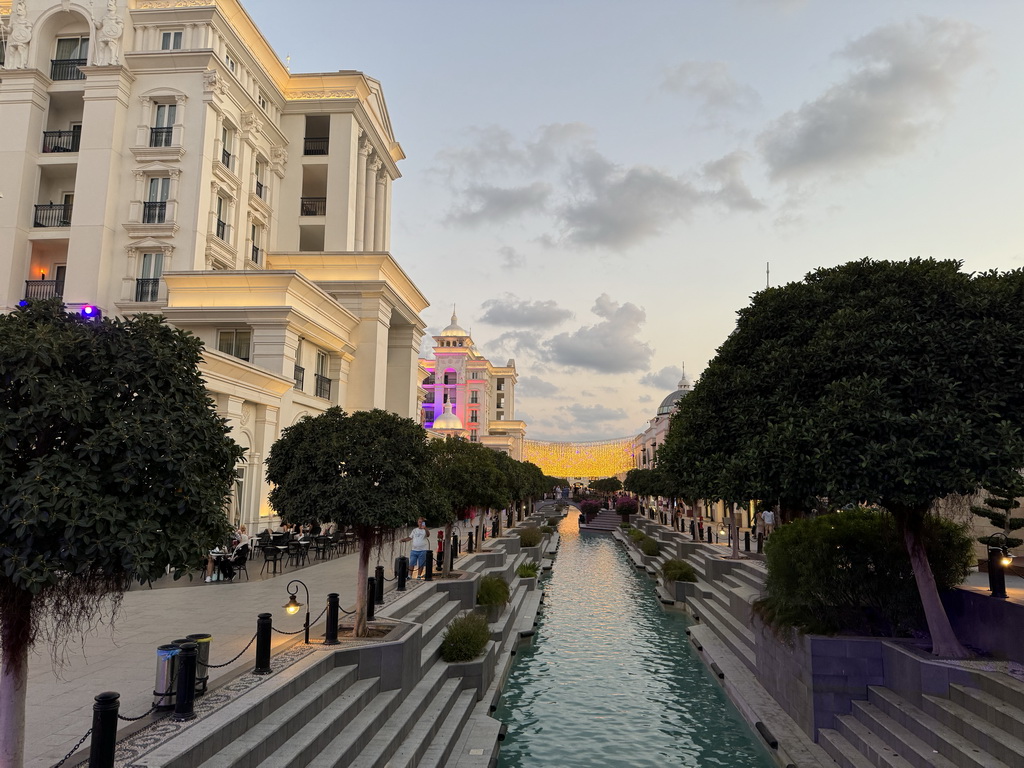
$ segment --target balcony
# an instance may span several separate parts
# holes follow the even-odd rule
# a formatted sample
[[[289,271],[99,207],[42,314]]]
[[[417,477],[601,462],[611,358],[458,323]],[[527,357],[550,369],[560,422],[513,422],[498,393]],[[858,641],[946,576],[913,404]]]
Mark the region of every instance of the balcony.
[[[263,182],[258,179],[256,180],[255,189],[256,195],[261,199],[265,201],[267,191],[266,187]]]
[[[143,202],[143,213],[142,222],[146,224],[161,224],[165,222],[166,218],[166,211],[167,203],[165,202]]]
[[[331,396],[331,380],[327,377],[320,374],[315,374],[315,395],[318,397],[329,400]]]
[[[86,76],[77,68],[87,64],[87,59],[77,59],[51,60],[51,79],[55,81],[84,80]]]
[[[223,149],[221,156],[221,162],[226,168],[231,169],[232,165],[232,155],[227,149]]]
[[[149,146],[155,148],[172,146],[173,134],[173,127],[155,127],[150,129]]]
[[[136,281],[135,302],[155,302],[159,300],[158,298],[160,283],[160,278],[138,278]]]
[[[326,216],[326,197],[301,197],[300,216]]]
[[[251,249],[251,261],[257,264],[261,264],[262,254],[262,250],[254,244]]]
[[[51,204],[35,205],[34,222],[34,227],[66,227],[70,226],[72,211],[72,205],[68,204]]]
[[[304,155],[311,156],[324,156],[328,154],[329,142],[329,138],[304,138]]]
[[[304,386],[304,368],[296,364],[294,367],[294,388],[297,390],[302,391]]]
[[[25,280],[25,300],[38,300],[63,297],[64,280],[43,280]]]
[[[220,239],[226,241],[227,239],[227,224],[225,221],[218,219],[216,223],[216,236]]]
[[[80,144],[81,132],[77,130],[71,131],[55,130],[57,131],[43,131],[42,153],[78,152]]]

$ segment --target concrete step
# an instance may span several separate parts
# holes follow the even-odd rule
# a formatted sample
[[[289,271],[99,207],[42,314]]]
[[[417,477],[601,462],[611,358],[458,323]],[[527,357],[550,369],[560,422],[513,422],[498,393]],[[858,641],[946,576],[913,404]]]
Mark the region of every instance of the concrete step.
[[[753,641],[736,632],[730,619],[724,618],[727,614],[719,611],[712,601],[696,598],[689,598],[688,602],[693,612],[698,616],[700,621],[713,631],[746,666],[751,672],[756,670],[756,654]],[[749,630],[745,630],[749,636]]]
[[[424,639],[424,644],[421,651],[421,668],[425,669],[440,658],[439,650],[444,636],[443,630],[461,610],[460,604],[456,601],[447,601],[430,619],[430,625],[423,625]]]
[[[966,709],[1018,739],[1024,739],[1024,711],[980,688],[971,688],[953,683],[950,687],[950,700]]]
[[[846,718],[854,718],[870,731],[890,749],[915,768],[960,768],[957,764],[945,758],[928,744],[877,707],[867,701],[853,701],[852,706],[852,715],[839,717],[841,724],[846,725]],[[850,732],[844,727],[842,733],[850,739]]]
[[[371,740],[396,706],[401,692],[397,690],[390,690],[380,693],[365,707],[307,764],[309,768],[345,768]],[[263,768],[278,768],[268,762]]]
[[[1009,765],[1024,764],[1024,741],[998,726],[988,722],[981,716],[947,698],[925,695],[922,699],[922,710],[959,735],[999,760]]]
[[[818,743],[841,768],[895,768],[895,764],[876,758],[872,760],[865,756],[864,746],[856,746],[857,740],[851,741],[839,731],[831,729],[820,729],[818,736]],[[859,723],[858,727],[863,729],[869,738],[878,739]],[[909,764],[902,760],[903,764],[900,768],[910,768]]]
[[[362,755],[352,764],[352,768],[393,768],[417,768],[424,753],[430,745],[433,737],[444,723],[459,697],[461,680],[453,678],[445,681],[435,697],[428,703],[424,714],[413,726],[405,738],[385,763],[368,759],[364,760]]]
[[[1008,675],[991,673],[978,673],[977,679],[982,690],[1018,710],[1024,710],[1024,683]]]
[[[423,602],[432,598],[437,591],[428,583],[420,583],[415,589],[411,589],[402,597],[385,606],[380,607],[375,611],[376,615],[393,619],[403,619],[410,613],[416,611]]]
[[[754,632],[750,629],[749,614],[749,606],[745,605],[742,612],[742,618],[735,615],[732,610],[732,601],[728,592],[724,592],[712,586],[704,585],[702,596],[690,600],[696,612],[701,609],[706,613],[714,617],[714,621],[708,622],[721,624],[740,639],[748,649],[753,650],[755,646]]]
[[[863,722],[852,715],[843,715],[836,718],[837,731],[832,731],[854,748],[869,764],[886,768],[912,768],[912,764],[905,759],[884,740]],[[825,732],[824,728],[819,734],[819,743],[823,742],[822,736]],[[832,750],[828,750],[832,756],[836,757]]]
[[[476,706],[476,694],[474,690],[463,690],[447,716],[438,728],[426,750],[423,754],[418,764],[418,768],[443,768],[452,754]]]

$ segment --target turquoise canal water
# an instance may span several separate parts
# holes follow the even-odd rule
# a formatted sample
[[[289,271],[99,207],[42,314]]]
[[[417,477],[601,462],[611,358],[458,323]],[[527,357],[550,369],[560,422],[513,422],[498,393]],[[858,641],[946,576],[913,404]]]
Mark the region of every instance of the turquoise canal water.
[[[498,756],[500,768],[527,768],[717,766],[732,768],[772,768],[774,763],[701,662],[684,633],[690,621],[680,613],[662,610],[651,579],[635,569],[620,545],[608,535],[580,537],[575,510],[560,524],[561,544],[542,608],[533,646],[520,646],[496,716],[509,727]]]

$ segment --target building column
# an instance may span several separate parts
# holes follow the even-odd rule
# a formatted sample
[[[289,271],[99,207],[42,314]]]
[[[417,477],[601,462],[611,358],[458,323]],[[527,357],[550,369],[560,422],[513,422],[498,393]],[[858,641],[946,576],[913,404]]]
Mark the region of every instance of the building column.
[[[359,145],[358,154],[356,180],[356,188],[354,232],[354,251],[364,251],[364,235],[366,204],[366,185],[368,157],[372,150],[372,146],[368,139],[362,138]]]
[[[270,488],[265,476],[264,458],[280,434],[280,408],[272,405],[257,405],[254,429],[254,453],[251,470],[252,502],[247,509],[252,517],[251,524],[247,523],[250,536],[256,536],[266,525],[267,519],[275,513],[270,507],[268,499]]]
[[[387,382],[390,327],[392,308],[379,293],[360,296],[357,303],[344,301],[342,305],[361,319],[352,336],[352,343],[356,351],[349,370],[348,383],[347,411],[387,408],[386,388]]]
[[[412,418],[419,423],[419,416],[417,406],[418,365],[420,343],[423,336],[423,330],[413,325],[391,327],[389,337],[386,394],[386,409],[403,417]]]
[[[375,223],[376,193],[376,176],[382,164],[381,160],[376,156],[371,160],[369,160],[366,173],[365,216],[363,235],[363,251],[373,250]]]
[[[387,173],[385,169],[381,168],[377,175],[376,182],[375,207],[374,214],[374,228],[373,251],[378,252],[385,250],[385,226],[386,220],[385,207],[387,196]]]

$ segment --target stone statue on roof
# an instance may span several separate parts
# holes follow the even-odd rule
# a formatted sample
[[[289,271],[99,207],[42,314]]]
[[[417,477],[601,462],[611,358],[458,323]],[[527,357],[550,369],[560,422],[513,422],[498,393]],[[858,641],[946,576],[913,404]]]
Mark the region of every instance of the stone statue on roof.
[[[10,18],[10,27],[5,55],[4,69],[26,69],[29,65],[29,45],[32,35],[32,24],[28,22],[25,0],[17,0]]]
[[[119,64],[120,41],[124,30],[124,23],[117,11],[115,0],[108,0],[106,14],[100,19],[93,19],[93,23],[97,30],[97,44],[93,64],[97,66],[110,66]]]

